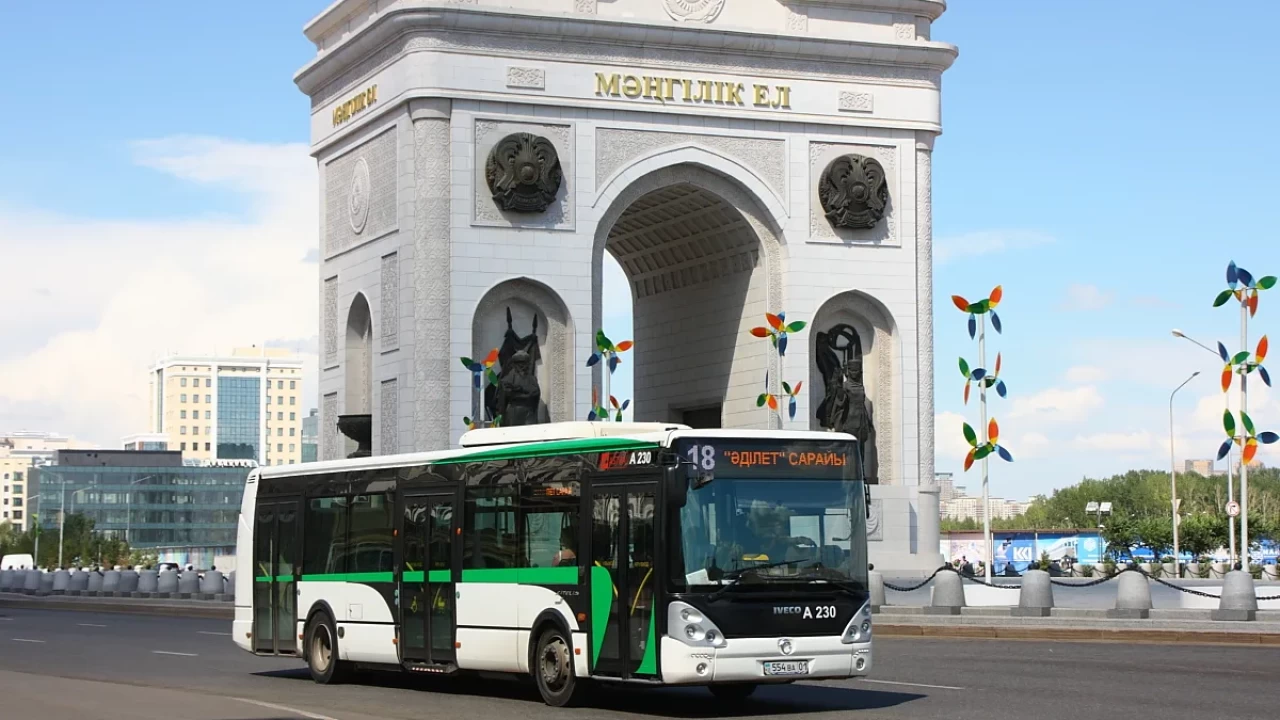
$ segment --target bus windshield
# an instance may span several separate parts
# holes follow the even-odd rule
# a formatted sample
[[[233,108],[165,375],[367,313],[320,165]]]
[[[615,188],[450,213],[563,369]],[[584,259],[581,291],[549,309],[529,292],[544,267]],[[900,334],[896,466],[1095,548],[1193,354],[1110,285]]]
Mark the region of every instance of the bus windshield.
[[[694,592],[715,590],[733,584],[767,584],[800,587],[814,583],[832,583],[861,591],[867,587],[866,513],[862,483],[855,473],[841,473],[826,469],[789,466],[784,461],[770,468],[757,465],[748,468],[720,462],[713,476],[691,484],[684,504],[678,511],[679,560],[672,584]]]

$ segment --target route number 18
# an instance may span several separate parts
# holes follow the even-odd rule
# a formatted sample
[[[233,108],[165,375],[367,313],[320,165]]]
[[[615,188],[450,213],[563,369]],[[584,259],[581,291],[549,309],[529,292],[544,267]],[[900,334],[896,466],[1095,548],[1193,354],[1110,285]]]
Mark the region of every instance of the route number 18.
[[[693,445],[689,447],[688,456],[689,461],[704,470],[710,471],[715,469],[716,464],[715,457],[715,447],[708,445]]]

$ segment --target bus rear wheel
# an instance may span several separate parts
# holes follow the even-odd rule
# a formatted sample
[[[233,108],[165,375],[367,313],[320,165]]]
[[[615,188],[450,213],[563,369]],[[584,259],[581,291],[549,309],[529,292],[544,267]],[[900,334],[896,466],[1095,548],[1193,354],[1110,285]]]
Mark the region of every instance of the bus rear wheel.
[[[714,684],[709,686],[710,692],[719,700],[728,704],[736,704],[745,702],[757,689],[757,685],[752,683],[733,683],[731,684]]]
[[[339,660],[338,649],[338,639],[334,622],[326,613],[322,612],[314,617],[308,625],[304,645],[309,669],[312,679],[318,684],[336,684],[344,682],[348,675],[348,664]]]
[[[573,655],[567,635],[557,627],[551,627],[542,633],[538,641],[531,670],[538,689],[545,703],[554,707],[565,707],[579,704],[585,694],[585,684],[575,676],[573,664]]]

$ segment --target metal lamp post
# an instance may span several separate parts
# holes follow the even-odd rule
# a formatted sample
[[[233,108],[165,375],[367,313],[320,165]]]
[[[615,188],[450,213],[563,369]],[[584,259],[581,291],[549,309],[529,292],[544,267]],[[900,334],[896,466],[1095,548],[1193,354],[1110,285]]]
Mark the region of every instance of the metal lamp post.
[[[1231,566],[1235,566],[1237,556],[1236,549],[1236,519],[1228,514],[1229,546],[1229,554]],[[1231,452],[1229,450],[1226,460],[1226,473],[1228,497],[1228,504],[1235,500]],[[1220,354],[1206,345],[1188,336],[1179,329],[1172,329],[1173,336],[1189,341],[1210,353],[1217,359]]]
[[[1170,430],[1171,489],[1171,496],[1173,539],[1173,545],[1175,568],[1179,568],[1176,575],[1180,576],[1180,554],[1178,513],[1180,502],[1177,497],[1176,482],[1176,469],[1174,449],[1174,423],[1173,406],[1174,398],[1178,392],[1201,373],[1196,371],[1173,391],[1170,396],[1169,412]]]

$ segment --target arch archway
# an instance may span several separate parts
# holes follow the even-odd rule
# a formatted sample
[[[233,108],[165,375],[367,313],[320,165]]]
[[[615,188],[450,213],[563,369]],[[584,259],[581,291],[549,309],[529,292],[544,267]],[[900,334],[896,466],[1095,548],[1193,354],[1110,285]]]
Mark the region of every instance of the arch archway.
[[[344,359],[344,385],[345,391],[343,410],[344,415],[372,414],[373,390],[373,323],[369,303],[363,293],[357,293],[352,301],[347,314]],[[343,456],[355,449],[356,443],[349,439],[345,439],[347,450]]]
[[[511,310],[513,329],[521,336],[529,334],[537,317],[537,334],[541,357],[535,369],[542,395],[539,418],[542,423],[574,420],[574,330],[571,315],[559,294],[544,284],[525,277],[503,281],[486,292],[477,305],[472,320],[472,357],[483,358],[491,349],[500,347],[506,330],[506,312]],[[473,417],[483,417],[481,409],[472,407]]]
[[[599,328],[603,315],[604,253],[609,252],[621,266],[631,293],[634,341],[634,420],[683,422],[699,427],[779,427],[780,419],[754,403],[767,376],[776,377],[776,359],[765,344],[749,336],[748,330],[781,306],[781,231],[760,201],[738,183],[700,164],[685,163],[658,169],[636,178],[612,197],[597,226],[593,250],[593,328]]]
[[[860,291],[850,290],[835,295],[824,301],[815,314],[808,336],[810,357],[816,360],[810,364],[808,383],[809,390],[810,428],[816,430],[823,429],[817,411],[827,390],[817,362],[819,334],[841,325],[850,326],[856,332],[862,347],[864,384],[871,407],[875,432],[875,446],[867,458],[867,474],[882,484],[898,484],[901,474],[899,466],[901,453],[897,445],[896,424],[901,416],[900,393],[895,391],[895,368],[899,362],[900,338],[892,315],[880,301]]]

